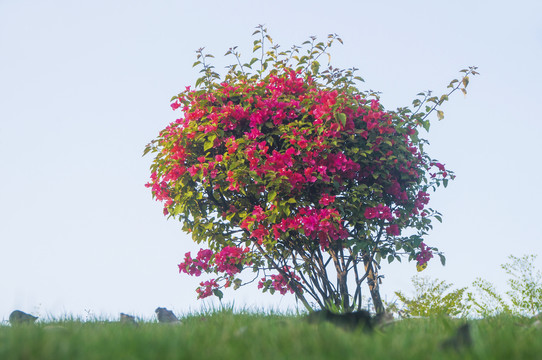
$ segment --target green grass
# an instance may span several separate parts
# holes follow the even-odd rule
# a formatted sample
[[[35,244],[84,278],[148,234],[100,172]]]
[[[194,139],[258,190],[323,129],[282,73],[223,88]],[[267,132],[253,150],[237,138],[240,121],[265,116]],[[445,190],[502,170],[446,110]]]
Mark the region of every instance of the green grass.
[[[183,317],[183,325],[167,325],[155,323],[142,323],[137,327],[111,322],[99,322],[63,321],[11,327],[0,325],[0,359],[71,359],[230,359],[417,359],[542,359],[542,328],[530,327],[531,319],[504,317],[471,321],[473,344],[471,348],[442,350],[439,343],[453,335],[455,331],[464,321],[444,318],[403,320],[369,334],[361,330],[347,331],[328,323],[318,324],[308,324],[302,317],[268,314],[233,314],[230,310]]]

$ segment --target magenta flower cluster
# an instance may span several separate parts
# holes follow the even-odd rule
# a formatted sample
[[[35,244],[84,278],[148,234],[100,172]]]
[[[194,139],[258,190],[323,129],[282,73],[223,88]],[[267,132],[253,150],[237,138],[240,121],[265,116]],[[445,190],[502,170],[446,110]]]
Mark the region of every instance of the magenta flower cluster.
[[[183,262],[178,265],[179,271],[194,276],[199,276],[204,272],[224,273],[227,275],[223,277],[226,281],[226,287],[229,287],[235,275],[241,272],[244,266],[252,264],[249,258],[249,248],[243,248],[231,246],[226,246],[220,251],[216,253],[209,249],[200,249],[195,259],[191,258],[191,253],[187,251]],[[217,281],[222,278],[217,278],[209,281],[201,282],[199,287],[196,291],[199,298],[204,298],[213,294],[213,289],[217,289],[220,285]]]
[[[236,274],[240,272],[245,264],[244,259],[245,261],[246,256],[249,251],[249,247],[244,249],[232,246],[225,246],[219,253],[215,254],[214,261],[216,265],[216,271],[227,274],[231,277]]]
[[[179,272],[183,272],[193,276],[200,276],[202,272],[209,269],[209,262],[213,254],[212,250],[206,249],[200,249],[196,258],[192,259],[190,251],[186,253],[184,261],[178,265],[179,268]]]
[[[266,289],[270,287],[277,291],[282,295],[284,295],[289,291],[290,293],[294,293],[294,290],[287,279],[283,275],[279,274],[270,275],[270,280],[262,278],[258,284],[258,289]],[[294,280],[299,283],[301,281],[300,277],[296,275],[291,271],[289,267],[285,266],[282,270],[288,275],[290,279]],[[301,285],[297,284],[296,285],[299,291],[302,291]]]
[[[375,207],[367,207],[365,210],[365,216],[367,219],[371,219],[376,218],[383,220],[387,220],[389,221],[393,220],[392,214],[390,208],[385,205],[379,204]]]
[[[420,245],[420,252],[417,256],[416,259],[418,263],[418,265],[423,265],[429,261],[433,256],[432,250],[426,245],[422,242]]]

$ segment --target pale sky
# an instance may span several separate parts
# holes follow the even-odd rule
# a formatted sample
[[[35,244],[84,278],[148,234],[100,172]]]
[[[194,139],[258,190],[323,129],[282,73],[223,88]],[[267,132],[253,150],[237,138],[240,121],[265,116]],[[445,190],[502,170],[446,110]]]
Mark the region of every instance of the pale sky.
[[[191,67],[200,46],[216,56],[216,66],[219,71],[233,60],[222,57],[229,47],[237,45],[247,60],[251,55],[252,33],[256,25],[265,24],[274,40],[285,48],[301,43],[313,34],[324,40],[328,33],[339,33],[345,44],[332,47],[332,64],[345,68],[355,66],[366,81],[365,88],[381,91],[382,104],[389,109],[409,105],[419,91],[430,89],[440,95],[459,70],[475,64],[481,75],[471,79],[468,96],[456,93],[444,107],[446,119],[434,123],[427,137],[431,143],[428,153],[456,172],[457,180],[433,195],[429,206],[443,212],[443,224],[437,224],[425,242],[446,252],[447,264],[444,268],[436,258],[422,274],[467,287],[478,275],[505,289],[505,279],[499,265],[505,262],[508,255],[541,254],[542,238],[539,231],[541,166],[542,2],[537,0],[499,1],[401,1],[331,1],[179,1],[48,1],[0,0],[0,322],[15,308],[45,317],[98,315],[116,318],[121,311],[152,319],[155,307],[163,305],[181,314],[217,303],[196,301],[195,287],[202,279],[178,274],[177,266],[185,252],[199,250],[174,219],[168,221],[146,187],[152,156],[140,157],[145,145],[180,114],[172,112],[168,100],[198,78],[197,70]],[[255,286],[238,291],[226,290],[224,300],[239,307],[286,310],[296,306],[293,296],[260,294]],[[384,265],[380,272],[386,276],[380,290],[391,301],[395,290],[410,291],[410,278],[416,274],[415,263]],[[537,258],[537,266],[542,269],[542,257]]]

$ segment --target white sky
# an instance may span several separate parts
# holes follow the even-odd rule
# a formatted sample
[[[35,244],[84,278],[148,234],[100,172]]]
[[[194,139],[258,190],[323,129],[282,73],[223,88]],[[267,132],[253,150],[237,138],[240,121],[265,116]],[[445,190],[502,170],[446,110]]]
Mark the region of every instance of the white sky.
[[[167,221],[145,185],[152,157],[141,157],[144,146],[180,114],[170,111],[169,99],[197,79],[197,70],[191,68],[197,49],[203,46],[216,56],[217,70],[231,61],[222,57],[228,48],[237,44],[246,57],[250,56],[254,26],[265,23],[275,41],[286,49],[315,35],[324,40],[327,33],[338,33],[345,42],[332,48],[332,64],[342,67],[358,66],[368,88],[382,91],[382,103],[389,109],[410,104],[417,92],[430,89],[441,95],[460,69],[476,64],[481,75],[472,79],[467,98],[458,93],[444,106],[446,120],[432,123],[429,153],[455,171],[458,179],[432,197],[431,206],[444,214],[444,224],[437,224],[425,243],[445,251],[449,262],[443,268],[436,258],[423,274],[466,287],[479,275],[506,289],[501,265],[508,255],[540,254],[542,249],[539,226],[541,165],[542,1],[488,1],[306,1],[184,1],[0,1],[0,321],[16,308],[42,316],[85,315],[117,316],[120,311],[151,318],[156,306],[166,306],[182,314],[206,304],[196,300],[195,287],[202,279],[178,275],[177,266],[185,252],[198,249],[173,220]],[[254,286],[241,291],[226,291],[224,300],[242,306],[284,309],[294,306],[293,296],[259,294]],[[382,268],[386,278],[381,289],[390,301],[394,290],[409,291],[410,277],[416,273],[414,263],[405,263]]]

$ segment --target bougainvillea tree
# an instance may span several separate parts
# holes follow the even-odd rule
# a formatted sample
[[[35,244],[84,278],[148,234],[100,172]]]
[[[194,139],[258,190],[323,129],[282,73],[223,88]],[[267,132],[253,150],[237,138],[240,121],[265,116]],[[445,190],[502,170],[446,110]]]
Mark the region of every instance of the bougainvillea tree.
[[[193,241],[206,245],[196,254],[186,253],[178,271],[192,275],[215,274],[196,290],[199,299],[214,295],[223,298],[222,288],[235,288],[252,282],[263,291],[291,293],[308,309],[330,307],[351,311],[362,306],[361,284],[367,282],[376,311],[384,310],[378,289],[380,278],[378,272],[382,258],[391,262],[405,256],[415,261],[420,271],[435,254],[443,255],[423,242],[434,218],[441,220],[439,212],[427,207],[431,191],[454,178],[453,173],[424,152],[426,141],[420,138],[420,130],[429,128],[428,115],[434,111],[440,120],[444,114],[437,108],[457,89],[465,91],[470,76],[477,74],[474,67],[464,70],[464,78],[450,82],[448,94],[433,98],[430,92],[420,93],[412,106],[386,112],[375,93],[359,90],[356,85],[363,79],[353,75],[356,69],[341,70],[328,65],[323,71],[318,60],[336,40],[342,42],[336,35],[330,35],[325,43],[313,39],[282,53],[261,25],[255,32],[254,58],[243,64],[236,48],[231,48],[225,55],[233,55],[236,60],[223,79],[208,62],[211,56],[198,49],[195,66],[201,66],[202,78],[172,99],[171,107],[182,115],[163,130],[144,150],[155,153],[149,184],[154,198],[164,203],[164,215],[180,219],[184,231],[191,233]],[[256,273],[249,279],[239,277],[246,268]]]

